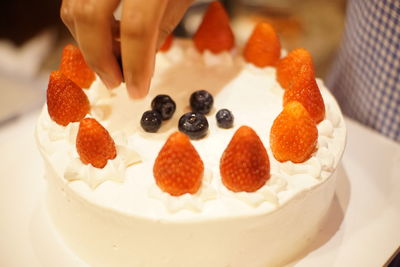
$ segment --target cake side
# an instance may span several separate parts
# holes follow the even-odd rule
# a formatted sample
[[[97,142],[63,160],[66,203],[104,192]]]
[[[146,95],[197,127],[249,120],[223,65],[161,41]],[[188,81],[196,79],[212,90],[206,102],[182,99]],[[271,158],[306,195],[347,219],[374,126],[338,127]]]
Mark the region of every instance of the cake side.
[[[302,191],[275,211],[264,214],[219,218],[186,222],[175,222],[160,220],[154,220],[133,216],[124,216],[108,209],[94,205],[87,200],[77,197],[66,184],[59,179],[52,179],[56,173],[50,165],[46,164],[46,169],[48,181],[48,189],[47,202],[51,218],[68,246],[81,258],[90,265],[97,266],[206,266],[214,267],[227,266],[237,267],[244,266],[280,266],[299,254],[304,249],[323,226],[325,216],[328,210],[335,191],[336,174],[313,188]]]

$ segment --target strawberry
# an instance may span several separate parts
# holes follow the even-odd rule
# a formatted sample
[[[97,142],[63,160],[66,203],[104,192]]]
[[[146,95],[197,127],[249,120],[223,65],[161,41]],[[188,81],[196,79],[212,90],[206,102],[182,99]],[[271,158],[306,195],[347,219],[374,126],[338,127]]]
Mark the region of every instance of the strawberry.
[[[271,25],[265,22],[261,22],[256,25],[252,33],[245,46],[244,51],[244,57],[246,61],[255,65],[259,67],[274,66],[278,61],[280,57],[281,49],[280,42],[278,36],[275,31]]]
[[[234,46],[234,37],[233,33],[229,24],[229,18],[224,8],[220,2],[214,1],[209,5],[202,22],[198,29],[193,38],[195,45],[199,52],[204,52],[204,50],[209,50],[213,53],[219,53],[227,50],[231,50]]]
[[[170,48],[172,44],[174,37],[174,36],[172,33],[168,35],[165,40],[163,44],[159,49],[159,51],[164,52],[168,51]]]
[[[78,47],[71,44],[67,44],[63,49],[60,67],[61,72],[70,79],[77,84],[80,88],[89,88],[92,83],[95,79],[95,75],[93,71],[89,67],[85,61],[81,52]]]
[[[96,120],[91,118],[85,118],[80,122],[79,129],[76,140],[76,148],[81,160],[85,164],[90,164],[97,168],[102,168],[106,165],[108,160],[116,158],[116,150],[115,145],[113,140],[106,129]]]
[[[316,149],[318,135],[318,131],[315,122],[301,103],[294,101],[286,105],[283,110],[274,121],[270,131],[270,145],[274,156],[278,161],[282,162],[290,160],[295,163],[300,163],[306,161]]]
[[[50,75],[47,92],[47,104],[48,112],[53,121],[54,121],[60,125],[66,126],[71,122],[77,122],[84,118],[89,111],[90,107],[89,101],[83,90],[59,71],[53,71]]]
[[[267,152],[259,137],[253,129],[247,126],[241,126],[235,133],[223,154],[220,161],[220,171],[223,184],[232,191],[237,192],[245,191],[246,192],[254,192],[264,185],[270,176],[270,164]]]
[[[186,135],[177,131],[170,136],[160,151],[155,161],[153,168],[153,173],[157,184],[163,191],[168,193],[173,196],[178,196],[187,193],[194,194],[199,190],[204,170],[204,165],[199,155]]]
[[[288,89],[295,78],[300,74],[301,68],[304,65],[308,65],[309,67],[305,69],[310,72],[307,74],[315,78],[314,70],[314,66],[312,58],[310,53],[306,49],[300,48],[289,52],[287,56],[279,60],[277,64],[277,79],[283,89]],[[304,73],[301,75],[305,75]]]
[[[298,76],[293,79],[292,83],[289,88],[285,90],[283,100],[283,104],[284,106],[293,101],[297,101],[301,103],[305,108],[317,124],[324,119],[325,115],[325,107],[324,102],[322,96],[315,79],[310,69],[310,65],[307,64],[300,67]]]

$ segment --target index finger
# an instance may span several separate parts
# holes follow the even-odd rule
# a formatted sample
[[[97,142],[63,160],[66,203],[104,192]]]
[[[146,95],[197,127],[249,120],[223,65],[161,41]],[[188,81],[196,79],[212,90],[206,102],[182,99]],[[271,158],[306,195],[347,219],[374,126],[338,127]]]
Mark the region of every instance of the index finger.
[[[157,40],[159,31],[159,26],[167,4],[167,0],[150,0],[146,1],[138,0],[125,0],[123,4],[120,34],[121,32],[121,53],[124,75],[129,95],[134,98],[138,98],[143,97],[147,94],[154,67]]]
[[[83,1],[75,0],[73,5],[74,17],[75,36],[81,50],[89,66],[96,72],[109,88],[113,88],[119,85],[121,81],[121,75],[117,61],[113,53],[113,42],[111,25],[113,21],[113,13],[119,2],[119,0],[97,0]]]

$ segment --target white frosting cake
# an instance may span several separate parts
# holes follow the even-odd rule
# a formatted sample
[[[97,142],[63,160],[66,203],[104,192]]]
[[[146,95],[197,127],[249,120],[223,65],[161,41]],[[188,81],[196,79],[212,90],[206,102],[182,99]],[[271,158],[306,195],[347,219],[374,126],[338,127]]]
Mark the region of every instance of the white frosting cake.
[[[68,246],[90,266],[173,266],[242,267],[271,266],[283,264],[298,254],[310,241],[320,228],[335,191],[335,171],[344,149],[346,132],[343,117],[337,104],[321,80],[317,79],[326,107],[326,118],[318,124],[318,143],[316,152],[305,163],[279,162],[275,160],[269,147],[269,132],[274,119],[282,110],[283,91],[276,79],[276,69],[272,67],[258,68],[243,61],[242,56],[227,52],[216,55],[206,52],[202,54],[197,52],[191,41],[175,40],[170,50],[157,55],[157,64],[149,95],[143,100],[129,100],[124,84],[109,92],[98,78],[86,92],[91,104],[91,111],[88,117],[94,117],[109,131],[117,146],[117,157],[109,161],[102,170],[82,163],[76,151],[75,142],[79,123],[71,123],[64,128],[51,120],[45,106],[37,124],[36,137],[45,162],[48,185],[48,202],[50,215]],[[205,172],[200,190],[194,195],[189,194],[173,197],[157,188],[153,175],[153,165],[158,153],[170,134],[177,130],[179,117],[190,110],[189,101],[190,94],[199,89],[207,89],[214,97],[214,108],[207,116],[210,127],[207,137],[191,141],[204,162]],[[220,158],[235,131],[242,125],[248,125],[257,132],[268,152],[271,165],[271,177],[263,187],[252,193],[230,191],[222,184],[219,169]],[[140,127],[140,120],[144,111],[149,110],[151,101],[157,94],[169,94],[177,104],[176,112],[171,120],[165,121],[157,133],[147,133]],[[216,110],[227,108],[233,112],[235,119],[234,127],[230,129],[218,128],[215,118]]]

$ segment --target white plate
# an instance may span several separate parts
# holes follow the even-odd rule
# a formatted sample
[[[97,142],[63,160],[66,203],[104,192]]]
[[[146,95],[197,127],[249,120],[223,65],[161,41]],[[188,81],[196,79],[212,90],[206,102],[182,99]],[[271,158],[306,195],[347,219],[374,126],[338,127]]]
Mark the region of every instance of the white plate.
[[[341,165],[338,169],[339,175],[337,191],[328,216],[326,226],[305,254],[289,265],[298,267],[309,266],[383,266],[400,245],[400,145],[381,136],[347,118],[348,136],[347,146]],[[34,113],[0,129],[0,236],[0,266],[14,267],[27,266],[35,267],[44,266],[82,266],[81,262],[65,247],[51,225],[42,204],[46,185],[43,177],[42,162],[34,142],[33,133],[38,113]]]

